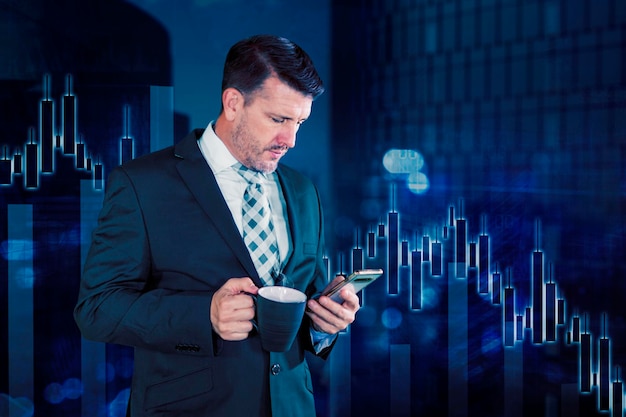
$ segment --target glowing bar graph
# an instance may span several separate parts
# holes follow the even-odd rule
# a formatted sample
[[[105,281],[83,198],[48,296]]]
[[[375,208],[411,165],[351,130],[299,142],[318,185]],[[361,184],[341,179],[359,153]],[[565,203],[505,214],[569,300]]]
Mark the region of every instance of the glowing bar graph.
[[[556,285],[553,283],[547,283],[546,286],[546,340],[551,342],[556,341]]]
[[[85,144],[83,143],[79,143],[77,144],[76,163],[76,168],[81,169],[85,168]]]
[[[522,341],[523,339],[523,317],[522,315],[518,315],[517,317],[516,315],[516,340],[518,341]]]
[[[342,332],[338,335],[338,339],[333,350],[332,355],[329,356],[330,381],[329,398],[329,415],[333,417],[350,417],[352,408],[351,399],[351,375],[350,371],[351,367],[351,332]]]
[[[330,277],[330,262],[328,257],[324,256],[323,258],[323,262],[324,268],[326,275],[326,277]]]
[[[478,242],[479,258],[478,264],[479,270],[479,289],[480,293],[484,294],[489,292],[489,263],[490,259],[489,252],[489,236],[481,235]],[[500,304],[499,293],[498,291],[498,302],[495,301],[495,287],[493,292],[494,299],[493,304]],[[494,278],[495,281],[495,275]]]
[[[390,347],[390,382],[389,386],[390,404],[390,416],[398,417],[411,416],[411,365],[410,361],[411,357],[411,346],[408,344],[392,344]]]
[[[108,417],[106,399],[106,381],[101,375],[106,365],[106,344],[92,341],[81,338],[81,378],[83,386],[83,393],[81,399],[82,417]],[[80,191],[81,247],[81,265],[84,264],[90,245],[92,232],[97,223],[97,217],[103,201],[103,193],[95,191],[90,180],[81,180]]]
[[[609,343],[609,339],[603,336],[599,341],[599,408],[603,411],[608,411],[610,403],[609,396],[610,398],[610,362]]]
[[[430,240],[429,236],[423,236],[422,239],[422,243],[423,261],[430,261]]]
[[[514,288],[505,288],[504,293],[504,334],[505,338],[504,343],[505,346],[513,346],[515,339],[515,313],[514,292]]]
[[[120,163],[123,164],[133,159],[133,140],[130,138],[126,137],[121,139],[120,152]]]
[[[7,254],[8,264],[8,350],[9,354],[8,363],[8,379],[9,395],[14,398],[24,397],[34,403],[34,338],[33,325],[34,319],[33,296],[34,275],[33,216],[33,207],[29,205],[8,205],[8,250]]]
[[[508,347],[504,349],[504,412],[503,417],[522,417],[523,413],[523,349],[523,344],[518,344],[513,347]]]
[[[409,264],[409,249],[408,242],[406,241],[402,241],[401,244],[401,265],[404,266],[408,266]]]
[[[496,272],[492,274],[492,303],[498,305],[501,303],[501,274],[497,272]],[[481,269],[481,273],[482,275],[482,271]],[[481,279],[480,277],[479,280]]]
[[[172,116],[174,113],[174,87],[170,86],[150,86],[150,152],[157,151],[172,145],[175,136],[174,129],[174,119]]]
[[[591,335],[588,333],[584,333],[580,335],[581,339],[580,350],[580,391],[584,393],[587,392],[591,392]]]
[[[388,278],[388,294],[395,295],[399,293],[398,275],[399,260],[398,247],[399,232],[398,212],[388,212],[388,227],[389,231],[388,242],[388,268],[387,272]]]
[[[42,148],[41,165],[42,172],[47,173],[53,172],[53,144],[54,139],[53,128],[54,124],[53,101],[45,99],[40,102],[40,135]]]
[[[469,260],[468,264],[470,268],[476,268],[477,266],[477,246],[475,242],[471,242],[469,245]]]
[[[456,263],[457,269],[456,274],[458,278],[463,278],[467,277],[467,224],[466,220],[460,219],[456,219]]]
[[[532,309],[533,315],[532,319],[533,333],[533,343],[543,343],[543,259],[543,253],[539,251],[534,251],[532,258],[532,269],[533,273],[532,278],[532,289],[533,299]]]
[[[47,84],[48,80],[44,86],[45,95],[39,102],[39,112],[38,125],[39,139],[36,138],[36,128],[29,128],[30,141],[22,147],[24,154],[20,153],[19,149],[11,156],[7,154],[6,147],[0,161],[0,185],[12,185],[15,176],[23,175],[24,187],[31,190],[38,189],[40,185],[40,174],[53,174],[55,167],[55,158],[66,156],[75,156],[75,168],[92,172],[93,164],[91,157],[87,157],[87,146],[81,141],[77,142],[77,97],[71,93],[70,76],[67,77],[67,93],[61,97],[62,104],[61,125],[60,130],[62,134],[55,134],[55,102],[48,97],[49,88]],[[169,117],[163,117],[167,114],[171,115],[173,110],[172,87],[155,87],[150,89],[151,95],[150,100],[151,112],[160,116],[158,121],[151,121],[151,126],[160,127],[162,132],[172,132],[167,135],[157,133],[151,134],[151,150],[157,150],[171,144],[171,139],[173,135],[173,119]],[[127,134],[120,145],[120,157],[125,160],[134,158],[134,144],[133,140]],[[93,183],[95,189],[104,189],[104,167],[100,164],[96,164],[93,173]],[[129,113],[129,106],[126,106],[126,112]]]
[[[25,172],[25,184],[27,188],[37,188],[39,184],[38,159],[38,148],[37,144],[30,143],[26,145]]]
[[[580,342],[580,318],[575,316],[572,320],[572,338],[573,342]]]
[[[467,279],[468,285],[472,285],[470,286],[477,291],[478,281],[478,269],[475,267],[468,267],[467,269],[466,267]]]
[[[624,409],[623,400],[623,386],[622,382],[616,381],[612,383],[612,393],[613,400],[612,409],[612,417],[623,417],[624,413],[623,414]]]
[[[456,275],[459,269],[456,260],[455,247],[456,249],[456,239],[455,228],[453,227],[448,228],[444,226],[444,230],[443,249],[443,263],[444,267],[448,264],[454,265],[455,269],[454,274]],[[456,277],[460,278],[466,278],[462,275]]]
[[[564,325],[565,323],[565,300],[563,299],[558,299],[557,308],[557,324],[560,325]]]
[[[21,174],[23,173],[22,154],[18,153],[16,153],[13,157],[14,164],[13,165],[13,173],[16,174]]]
[[[76,97],[68,94],[63,97],[63,153],[67,155],[75,153],[76,129],[76,121],[75,117],[76,107]]]
[[[5,154],[0,161],[0,184],[11,184],[12,180],[12,160],[7,158],[6,151],[5,147]]]
[[[388,295],[396,295],[406,281],[409,287],[409,306],[412,311],[419,311],[423,308],[424,278],[446,276],[448,296],[448,416],[469,416],[468,363],[468,318],[469,287],[477,288],[479,293],[489,294],[492,305],[502,305],[502,341],[505,348],[505,391],[504,396],[505,416],[521,416],[523,408],[523,342],[527,330],[533,344],[558,341],[558,325],[565,325],[565,299],[557,297],[557,287],[550,277],[549,282],[544,282],[544,254],[539,250],[531,251],[530,303],[515,313],[519,292],[508,284],[505,289],[496,263],[495,272],[491,272],[490,237],[483,233],[476,242],[468,242],[468,223],[462,219],[454,220],[454,210],[451,206],[449,213],[450,225],[444,225],[442,242],[425,235],[421,237],[422,249],[410,251],[408,240],[399,240],[398,212],[388,213],[388,224],[379,224],[378,229],[379,238],[388,235],[387,239],[379,239],[379,254],[387,250],[387,265],[397,278],[388,280]],[[613,391],[624,392],[620,382],[610,382],[610,344],[608,338],[600,339],[597,357],[592,350],[592,333],[580,333],[580,317],[572,317],[572,330],[565,332],[567,344],[579,343],[579,383],[562,385],[561,411],[570,410],[568,417],[575,417],[578,410],[578,393],[591,392],[592,387],[598,387],[599,410],[606,411],[613,406],[623,408],[623,394],[613,398]],[[392,388],[390,402],[392,415],[398,415],[410,407],[406,396]],[[375,246],[375,231],[370,231],[367,240],[369,255]],[[392,369],[392,383],[396,388],[402,379]],[[353,249],[353,256],[362,261],[363,249]],[[553,402],[546,404],[546,412],[557,409]]]
[[[103,165],[100,163],[96,163],[94,167],[94,188],[98,190],[104,189],[103,188],[104,174],[103,169]]]
[[[455,275],[457,266],[451,261],[447,267],[448,297],[448,412],[449,417],[468,417],[468,324],[467,320],[468,312],[468,287],[465,279],[458,279]]]
[[[120,164],[123,164],[133,159],[134,155],[133,142],[132,138],[130,136],[130,106],[125,106],[124,119],[124,130],[125,136],[121,139],[120,144]]]
[[[355,270],[363,269],[363,249],[357,247],[352,250],[352,269]]]
[[[432,242],[432,253],[431,272],[432,276],[442,276],[442,242]]]
[[[422,309],[422,269],[421,265],[422,259],[422,251],[412,251],[411,256],[411,309]]]
[[[375,247],[376,249],[375,238],[375,233],[373,232],[368,232],[368,236],[367,241],[368,256],[369,258],[373,258],[376,256],[376,252]]]

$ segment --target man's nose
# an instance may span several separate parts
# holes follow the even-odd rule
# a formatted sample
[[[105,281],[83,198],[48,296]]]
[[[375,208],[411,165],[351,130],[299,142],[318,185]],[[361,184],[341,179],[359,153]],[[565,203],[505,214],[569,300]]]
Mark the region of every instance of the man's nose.
[[[299,123],[285,123],[285,126],[281,130],[279,138],[279,142],[280,144],[289,148],[293,148],[295,145],[297,132],[299,128]]]

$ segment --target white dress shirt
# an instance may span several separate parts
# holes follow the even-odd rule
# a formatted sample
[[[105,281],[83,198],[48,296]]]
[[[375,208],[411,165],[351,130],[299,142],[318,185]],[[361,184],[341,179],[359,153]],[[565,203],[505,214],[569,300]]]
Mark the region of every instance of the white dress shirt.
[[[237,171],[233,166],[238,162],[215,133],[213,127],[215,123],[211,122],[204,132],[198,142],[201,151],[213,173],[240,233],[243,238],[243,225],[242,212],[243,196],[248,183]],[[279,257],[281,268],[289,252],[290,245],[288,227],[286,220],[286,207],[276,173],[260,175],[263,179],[262,186],[268,198],[279,250]]]

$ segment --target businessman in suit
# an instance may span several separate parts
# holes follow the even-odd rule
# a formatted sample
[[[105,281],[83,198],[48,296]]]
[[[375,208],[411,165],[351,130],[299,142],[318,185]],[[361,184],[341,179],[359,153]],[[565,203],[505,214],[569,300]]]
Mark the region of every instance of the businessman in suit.
[[[87,339],[133,346],[135,353],[133,378],[128,412],[129,416],[315,416],[315,409],[309,370],[304,355],[306,350],[325,358],[336,340],[336,334],[352,323],[359,308],[358,298],[349,287],[342,290],[342,304],[325,297],[309,301],[299,334],[288,352],[265,352],[251,323],[256,313],[252,297],[261,286],[274,284],[283,274],[291,285],[312,297],[327,285],[322,259],[324,243],[320,199],[315,186],[301,174],[279,163],[281,156],[295,145],[296,132],[310,114],[313,100],[323,92],[322,83],[308,55],[297,45],[283,38],[261,34],[236,43],[227,54],[222,85],[222,109],[217,119],[204,130],[196,130],[174,146],[134,160],[111,171],[103,205],[83,273],[74,319]],[[277,256],[274,273],[259,275],[252,252],[244,240],[242,202],[247,183],[237,171],[239,164],[260,175],[271,211]]]

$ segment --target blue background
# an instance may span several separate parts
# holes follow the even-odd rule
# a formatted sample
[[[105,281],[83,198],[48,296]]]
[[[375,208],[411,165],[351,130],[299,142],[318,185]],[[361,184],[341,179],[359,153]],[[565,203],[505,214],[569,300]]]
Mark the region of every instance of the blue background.
[[[122,416],[131,376],[132,350],[83,342],[72,318],[83,256],[101,199],[106,175],[119,162],[122,139],[131,138],[134,157],[173,143],[194,127],[204,127],[218,115],[222,64],[228,48],[237,40],[256,33],[275,33],[292,39],[309,52],[327,85],[327,92],[315,102],[312,116],[299,133],[297,146],[284,160],[311,177],[320,189],[325,209],[329,275],[359,267],[382,267],[387,273],[362,294],[363,307],[327,362],[311,357],[319,416],[379,415],[410,416],[566,416],[623,415],[623,390],[612,391],[622,379],[626,349],[624,313],[626,154],[626,4],[617,0],[303,1],[90,1],[0,0],[0,111],[1,181],[10,160],[8,180],[0,189],[0,263],[0,416]],[[77,155],[55,145],[53,170],[44,173],[42,162],[36,167],[37,186],[29,186],[14,161],[27,158],[26,143],[38,145],[40,162],[43,136],[39,101],[47,97],[54,103],[53,132],[63,142],[72,123],[93,169],[80,166]],[[533,317],[539,306],[547,307],[547,283],[554,283],[563,307],[563,322],[555,326],[555,341],[538,330]],[[542,253],[541,302],[535,296],[533,253]],[[66,122],[62,96],[75,96],[76,112]],[[442,243],[441,273],[434,273],[433,242]],[[481,236],[489,238],[489,249],[469,255]],[[481,273],[490,277],[487,292],[480,292]],[[511,289],[510,310],[505,310],[504,287]],[[589,356],[584,351],[581,333],[590,336]],[[492,283],[496,273],[501,273],[500,293]],[[471,264],[488,254],[486,268]],[[95,165],[103,166],[103,179],[96,178]],[[584,357],[590,358],[587,375],[583,370]],[[546,326],[550,318],[544,313],[539,322]],[[506,340],[513,322],[513,343]]]

